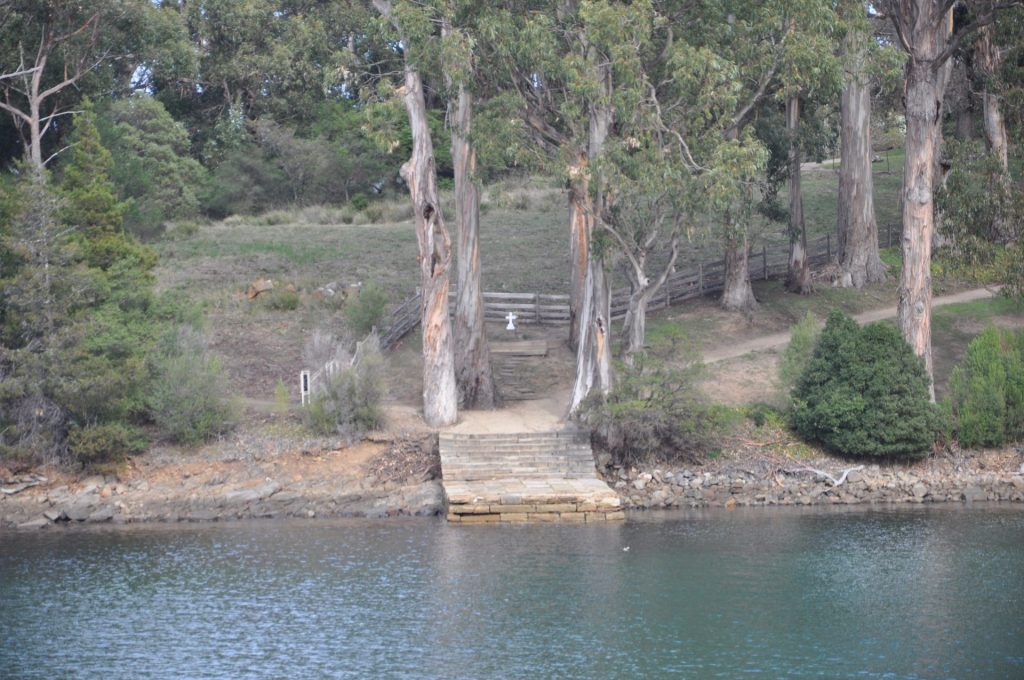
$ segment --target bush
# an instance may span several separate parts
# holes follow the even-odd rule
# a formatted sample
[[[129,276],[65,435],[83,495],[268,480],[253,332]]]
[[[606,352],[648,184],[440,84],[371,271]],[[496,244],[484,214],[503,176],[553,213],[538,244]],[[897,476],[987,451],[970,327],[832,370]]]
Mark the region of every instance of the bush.
[[[345,314],[349,328],[358,336],[363,336],[371,332],[380,322],[383,317],[388,301],[387,294],[378,286],[371,284],[361,289],[356,300],[350,302],[346,305]]]
[[[893,325],[883,322],[862,326],[836,310],[830,316],[807,367],[799,379],[793,392],[792,416],[795,428],[805,438],[820,442],[835,453],[853,456],[916,457],[925,455],[933,444],[940,423],[936,408],[930,401],[928,377],[922,360],[916,356]]]
[[[209,356],[198,333],[190,327],[183,327],[164,342],[153,363],[154,378],[146,401],[150,416],[163,435],[174,441],[188,445],[194,445],[229,430],[235,422],[235,409],[227,398],[225,380],[219,362]]]
[[[69,448],[74,457],[86,467],[122,462],[128,454],[142,450],[143,442],[134,430],[119,423],[101,423],[73,429],[69,432],[68,439]]]
[[[324,356],[324,349],[336,363],[336,369],[332,372],[324,370],[323,378],[313,381],[311,402],[305,413],[305,420],[308,427],[318,434],[327,435],[341,435],[350,440],[356,439],[365,432],[379,427],[383,419],[381,405],[384,395],[384,361],[376,335],[370,335],[357,345],[351,359],[336,341],[322,334],[314,334],[307,349],[307,356]],[[321,363],[317,362],[313,373],[322,369],[327,362]]]
[[[357,211],[364,211],[369,205],[369,198],[364,194],[358,193],[353,195],[350,202],[353,209]]]
[[[812,357],[819,334],[818,321],[812,312],[808,311],[804,318],[790,328],[791,336],[790,341],[783,353],[779,368],[778,380],[782,389],[787,396],[791,394],[799,378],[805,371]]]
[[[960,444],[965,447],[999,446],[1024,436],[1024,334],[1016,334],[990,326],[969,343],[963,362],[954,369],[951,379],[952,412]]]
[[[614,387],[606,396],[594,391],[582,404],[578,413],[579,420],[593,431],[598,442],[611,453],[616,463],[626,465],[638,464],[654,459],[695,461],[707,450],[724,425],[724,413],[702,402],[697,385],[703,366],[698,356],[687,350],[682,334],[674,330],[653,343],[649,351],[634,355],[634,365],[618,365]]]
[[[262,294],[258,298],[266,308],[276,311],[292,311],[298,308],[300,301],[297,291],[290,287],[278,287],[266,292]]]

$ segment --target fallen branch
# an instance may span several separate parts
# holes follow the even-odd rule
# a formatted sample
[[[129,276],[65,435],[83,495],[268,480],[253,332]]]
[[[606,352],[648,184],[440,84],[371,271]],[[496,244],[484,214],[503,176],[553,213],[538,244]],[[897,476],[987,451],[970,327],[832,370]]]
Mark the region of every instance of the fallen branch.
[[[829,481],[834,488],[843,484],[851,472],[862,470],[865,466],[861,465],[844,470],[840,477],[837,479],[829,473],[821,470],[810,468],[786,469],[782,471],[788,474],[795,474],[804,472],[814,474]]]
[[[13,487],[0,487],[0,493],[8,495],[13,495],[32,487],[36,486],[41,482],[33,481],[19,484]]]

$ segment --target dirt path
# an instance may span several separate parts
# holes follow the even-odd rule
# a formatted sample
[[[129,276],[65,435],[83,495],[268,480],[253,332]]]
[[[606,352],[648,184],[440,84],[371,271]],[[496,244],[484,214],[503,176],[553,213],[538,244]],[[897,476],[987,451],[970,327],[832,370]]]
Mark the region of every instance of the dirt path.
[[[790,334],[788,331],[764,336],[738,344],[722,346],[705,352],[703,358],[705,365],[744,356],[753,353],[782,347],[789,343]],[[998,288],[981,288],[961,292],[956,294],[934,298],[932,304],[933,308],[952,304],[968,302],[992,297],[998,294]],[[896,317],[897,311],[895,305],[885,308],[865,312],[852,317],[859,323],[863,324]]]

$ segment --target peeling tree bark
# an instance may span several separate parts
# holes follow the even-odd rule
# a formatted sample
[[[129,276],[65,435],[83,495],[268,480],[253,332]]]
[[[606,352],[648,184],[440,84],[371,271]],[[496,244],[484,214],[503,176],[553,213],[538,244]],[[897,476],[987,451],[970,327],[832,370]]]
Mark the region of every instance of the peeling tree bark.
[[[580,333],[580,318],[582,311],[585,292],[585,284],[590,243],[593,231],[593,216],[589,193],[589,177],[585,154],[581,151],[569,170],[570,177],[568,192],[570,235],[570,301],[569,347],[575,351],[578,347]]]
[[[595,388],[606,394],[612,386],[610,327],[610,286],[602,257],[595,257],[589,246],[589,239],[582,299],[579,311],[576,376],[570,399],[569,412],[574,414],[585,397]],[[600,156],[613,120],[611,66],[607,61],[601,61],[595,68],[595,75],[601,91],[590,106],[588,136],[588,158],[591,163]],[[589,216],[592,228],[598,226],[601,212],[599,208],[604,200],[604,192],[599,188],[594,198],[587,194],[585,201],[581,201],[584,216]],[[591,63],[599,62],[595,53],[590,55]]]
[[[454,165],[457,241],[457,291],[454,330],[454,354],[456,382],[462,408],[492,409],[499,400],[491,372],[489,347],[485,331],[479,246],[479,188],[475,180],[476,155],[469,138],[471,132],[473,96],[460,85],[454,110],[450,115],[452,128],[452,156]]]
[[[786,122],[789,139],[789,155],[788,159],[790,180],[789,221],[790,251],[787,280],[785,286],[788,291],[799,294],[809,294],[812,289],[809,264],[807,260],[807,244],[806,229],[803,211],[801,180],[801,157],[799,145],[799,95],[792,95],[787,99],[786,114]]]
[[[404,85],[400,90],[408,114],[412,136],[412,156],[401,167],[400,174],[408,185],[414,209],[421,278],[422,296],[421,316],[423,364],[423,413],[425,422],[433,428],[455,423],[457,416],[457,393],[454,369],[452,334],[448,306],[450,284],[451,242],[441,211],[436,188],[436,169],[422,82],[419,72],[407,59],[404,66]],[[394,23],[391,5],[387,0],[374,0],[374,5],[383,16]]]
[[[841,163],[840,167],[837,222],[839,235],[840,287],[860,288],[868,284],[884,281],[886,268],[879,255],[878,231],[873,200],[872,150],[870,126],[871,120],[871,98],[864,64],[867,35],[861,29],[851,28],[844,41],[843,50],[846,61],[845,86],[842,92],[840,108],[841,122]],[[859,1],[852,3],[857,11],[863,11],[863,5]]]

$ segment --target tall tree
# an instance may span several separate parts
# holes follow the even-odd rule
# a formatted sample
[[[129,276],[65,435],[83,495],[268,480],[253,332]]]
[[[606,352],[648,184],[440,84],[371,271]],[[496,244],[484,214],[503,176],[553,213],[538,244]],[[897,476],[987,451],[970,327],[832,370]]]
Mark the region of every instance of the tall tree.
[[[974,61],[983,79],[983,87],[981,93],[984,135],[987,149],[999,162],[1004,178],[1008,180],[1008,142],[1006,126],[999,97],[993,90],[991,83],[999,69],[1003,59],[1002,51],[996,41],[993,26],[985,26],[980,30],[974,53]]]
[[[4,17],[0,24],[0,109],[10,115],[21,137],[27,159],[38,171],[65,149],[58,143],[48,144],[48,137],[60,137],[69,126],[60,124],[61,120],[74,113],[74,106],[84,93],[128,88],[133,72],[143,68],[152,56],[171,53],[177,37],[174,21],[147,0],[98,0],[86,3],[57,0],[11,0],[4,9]]]
[[[450,98],[448,116],[451,129],[451,151],[454,167],[455,199],[455,216],[457,235],[457,286],[454,328],[455,375],[461,406],[465,408],[493,408],[498,400],[490,363],[490,354],[484,323],[479,236],[480,212],[480,193],[476,150],[472,141],[472,126],[474,110],[473,79],[475,73],[471,41],[465,33],[452,27],[452,20],[446,16],[443,27],[446,60],[443,66]],[[445,9],[460,18],[459,9],[471,9],[454,7],[449,3]]]
[[[878,230],[873,201],[874,196],[872,166],[871,118],[872,108],[868,65],[870,36],[865,7],[862,0],[846,0],[842,6],[847,29],[842,45],[844,84],[840,105],[840,165],[837,222],[841,273],[838,283],[842,287],[860,288],[867,284],[884,281],[886,268],[879,255]]]
[[[1019,2],[976,2],[970,4],[971,16],[951,37],[953,0],[887,0],[881,4],[893,23],[901,46],[908,53],[905,104],[906,132],[902,218],[903,224],[902,250],[903,258],[900,281],[897,320],[902,333],[917,355],[922,357],[931,382],[930,390],[934,400],[933,364],[931,346],[931,248],[935,225],[933,201],[938,147],[940,142],[943,92],[950,58],[963,41],[975,31],[992,23],[998,10],[1023,4]]]
[[[373,0],[374,8],[393,26],[404,53],[404,84],[399,90],[408,115],[412,136],[412,156],[401,168],[401,175],[408,185],[414,210],[421,278],[422,299],[421,316],[423,365],[423,414],[428,426],[437,427],[452,424],[456,421],[458,398],[455,377],[451,325],[448,308],[452,254],[450,237],[444,220],[438,195],[433,147],[427,114],[422,77],[415,61],[416,38],[421,37],[422,25],[431,19],[418,16],[415,8],[403,7],[400,14],[389,0]],[[416,22],[412,27],[405,21]]]
[[[788,159],[790,183],[789,206],[789,225],[790,247],[786,285],[787,290],[794,293],[807,294],[811,292],[810,266],[807,257],[807,238],[802,199],[800,135],[800,97],[798,93],[788,95],[786,102],[786,125],[789,149]]]

